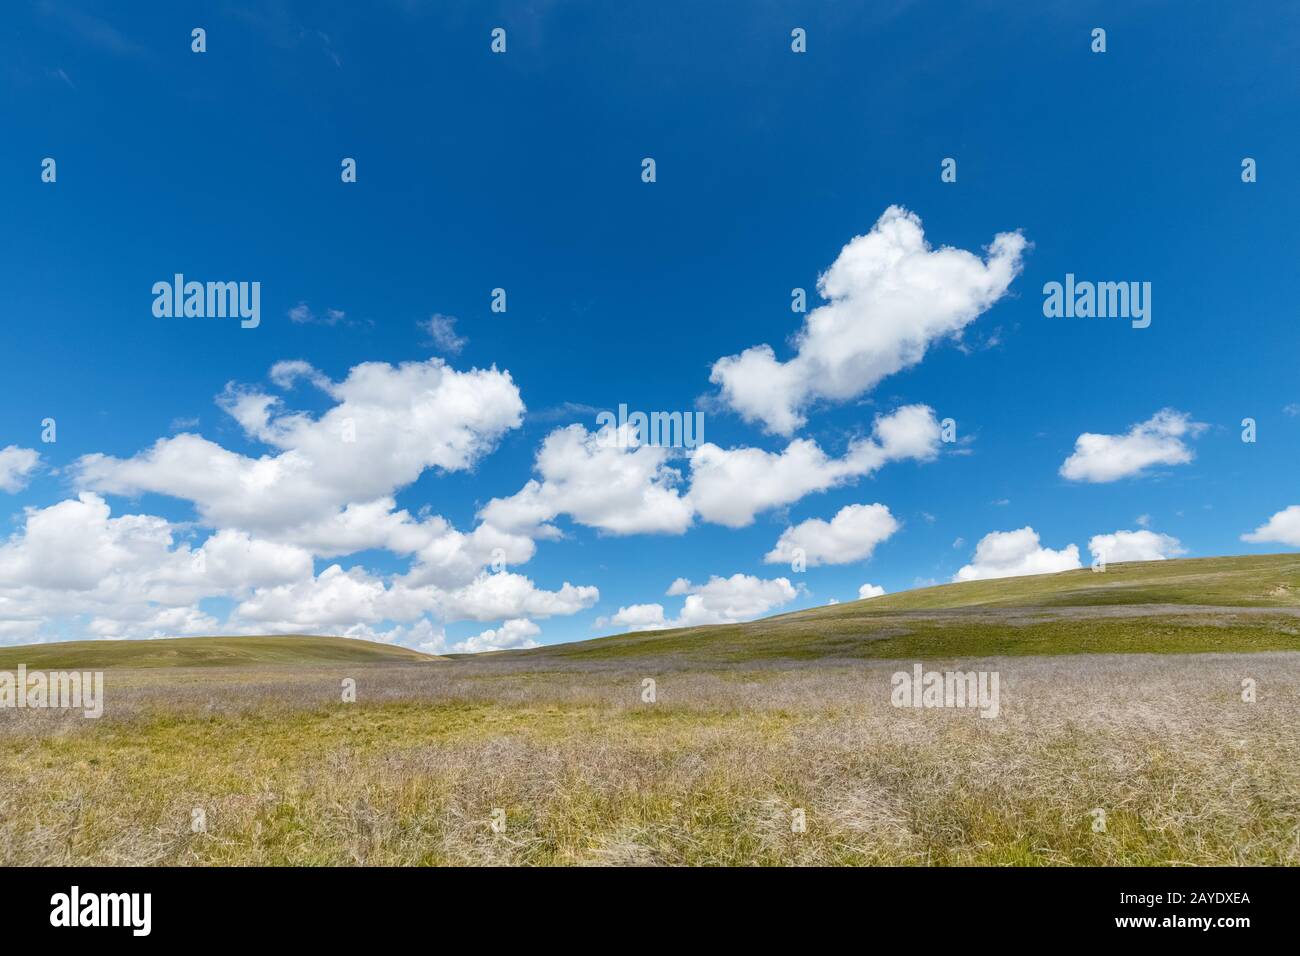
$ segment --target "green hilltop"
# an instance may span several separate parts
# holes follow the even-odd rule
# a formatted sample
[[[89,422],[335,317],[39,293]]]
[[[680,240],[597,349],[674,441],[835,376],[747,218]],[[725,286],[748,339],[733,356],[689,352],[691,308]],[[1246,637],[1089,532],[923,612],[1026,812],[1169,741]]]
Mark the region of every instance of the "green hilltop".
[[[148,668],[290,664],[379,663],[398,663],[406,661],[431,661],[439,659],[407,648],[348,638],[293,635],[275,636],[239,636],[60,642],[4,648],[0,648],[0,669],[13,671],[22,663],[29,669],[100,669],[112,667]]]
[[[1110,564],[1103,573],[1086,569],[1061,573],[939,585],[874,598],[819,607],[740,624],[640,632],[492,655],[547,660],[658,657],[726,662],[768,659],[959,657],[1032,654],[1208,652],[1300,650],[1300,554],[1285,554]]]

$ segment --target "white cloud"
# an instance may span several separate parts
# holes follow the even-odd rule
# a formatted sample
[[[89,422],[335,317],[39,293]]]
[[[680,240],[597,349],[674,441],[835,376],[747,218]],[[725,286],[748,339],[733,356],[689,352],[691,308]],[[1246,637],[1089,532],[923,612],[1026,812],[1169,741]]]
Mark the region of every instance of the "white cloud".
[[[0,450],[0,492],[17,493],[27,486],[31,476],[39,466],[40,454],[32,449],[22,448],[14,444]]]
[[[716,361],[710,379],[721,388],[721,398],[748,421],[760,421],[768,431],[787,436],[804,423],[806,407],[818,400],[842,402],[863,394],[889,375],[919,363],[931,343],[955,335],[1003,296],[1019,270],[1027,241],[1018,233],[1001,233],[994,238],[986,261],[967,251],[946,247],[934,249],[927,244],[919,217],[898,206],[889,206],[868,234],[851,239],[816,285],[826,303],[810,312],[796,338],[797,353],[788,363],[779,361],[770,345],[760,345]]]
[[[20,587],[88,592],[100,587],[109,578],[136,571],[156,569],[172,561],[172,528],[165,519],[135,514],[111,519],[108,504],[98,495],[83,493],[78,499],[64,501],[44,509],[27,509],[24,528],[0,548],[0,581],[6,589]]]
[[[706,584],[694,584],[683,578],[676,579],[666,593],[670,596],[686,596],[682,610],[673,626],[695,626],[708,624],[735,623],[751,620],[793,600],[799,591],[784,577],[769,580],[738,573],[728,578],[712,576]]]
[[[521,617],[542,618],[574,614],[591,606],[599,599],[599,589],[592,586],[575,586],[566,581],[557,592],[538,589],[529,577],[511,572],[489,573],[483,572],[470,584],[445,593],[440,599],[441,608],[447,620],[468,620],[487,621]]]
[[[808,567],[849,563],[869,558],[877,545],[894,534],[900,526],[887,507],[879,503],[868,505],[847,505],[828,522],[821,519],[810,519],[786,529],[781,535],[775,547],[763,558],[766,563],[789,563],[794,559],[796,549],[802,550]]]
[[[1060,551],[1042,547],[1037,533],[1029,526],[1014,531],[989,533],[980,540],[971,563],[961,568],[954,577],[955,582],[1059,572],[1081,568],[1078,547],[1072,543]]]
[[[1243,541],[1255,543],[1278,543],[1293,547],[1300,547],[1300,505],[1292,505],[1271,516],[1268,521],[1254,531],[1240,536]]]
[[[932,409],[923,405],[910,405],[874,419],[873,438],[862,438],[851,443],[843,458],[829,458],[814,441],[796,438],[779,454],[756,448],[723,449],[708,442],[695,450],[691,460],[690,503],[704,520],[730,527],[742,527],[752,523],[759,512],[792,503],[810,493],[822,491],[867,476],[888,462],[908,459],[931,460],[939,453],[941,429]]]
[[[297,305],[288,310],[287,316],[294,324],[318,324],[332,326],[340,324],[346,317],[345,311],[333,308],[326,308],[324,315],[318,315],[304,302],[300,301]]]
[[[32,632],[31,624],[82,616],[90,621],[84,628],[94,636],[150,637],[168,634],[213,633],[218,622],[196,606],[205,597],[241,598],[258,589],[312,577],[312,559],[304,549],[254,538],[230,528],[213,533],[198,549],[176,541],[176,528],[163,518],[142,514],[113,517],[105,499],[90,492],[84,494],[43,509],[27,508],[23,527],[0,547],[0,630],[19,628]]]
[[[1183,439],[1197,437],[1207,426],[1192,421],[1187,414],[1168,408],[1159,411],[1148,420],[1133,426],[1127,433],[1120,435],[1084,433],[1077,438],[1074,453],[1061,465],[1060,474],[1069,480],[1102,483],[1140,474],[1154,465],[1174,465],[1189,463],[1195,456]]]
[[[1094,558],[1101,558],[1108,563],[1117,563],[1131,561],[1156,561],[1178,556],[1186,553],[1179,540],[1175,537],[1146,530],[1122,531],[1094,536],[1090,539],[1088,547]]]
[[[215,635],[222,627],[216,618],[194,607],[184,606],[159,608],[135,605],[130,607],[116,608],[111,616],[95,616],[86,626],[86,631],[97,639],[142,639],[166,637]]]
[[[671,626],[666,622],[664,606],[658,603],[647,603],[621,607],[612,617],[598,619],[595,626],[602,627],[611,625],[623,628],[628,631],[656,630]]]
[[[545,439],[535,461],[540,480],[532,480],[511,497],[493,499],[480,511],[480,520],[495,528],[532,537],[557,535],[550,522],[565,514],[577,523],[612,534],[664,533],[681,534],[692,526],[695,516],[734,528],[749,525],[760,511],[789,504],[805,496],[870,474],[888,462],[907,459],[932,460],[939,453],[941,430],[931,407],[912,404],[875,418],[872,436],[853,441],[842,458],[829,458],[814,441],[797,438],[778,454],[751,447],[725,449],[707,442],[690,452],[690,488],[685,495],[679,489],[683,475],[669,463],[678,450],[639,443],[630,424],[620,431],[609,425],[593,433],[576,424],[554,430]]]
[[[612,617],[597,619],[596,626],[615,625],[631,631],[736,623],[752,620],[794,599],[800,591],[785,577],[769,580],[738,573],[728,578],[712,576],[706,584],[694,584],[683,578],[676,579],[666,593],[670,596],[685,596],[681,612],[676,618],[668,619],[661,603],[639,604],[622,607]]]
[[[332,633],[355,624],[373,624],[386,620],[411,621],[433,608],[433,594],[388,585],[380,578],[357,566],[345,571],[339,564],[328,566],[317,576],[290,584],[258,589],[235,608],[234,617],[240,623],[256,625],[256,629],[277,632]]]
[[[183,434],[158,440],[152,447],[126,460],[95,453],[81,458],[75,471],[83,489],[126,495],[152,492],[192,501],[205,526],[237,528],[291,543],[313,539],[340,521],[340,512],[390,499],[396,490],[415,481],[425,470],[463,471],[496,445],[502,434],[520,424],[524,406],[508,373],[489,370],[454,371],[437,358],[421,363],[356,365],[342,383],[332,383],[304,363],[282,363],[274,368],[274,379],[285,385],[305,376],[321,387],[337,402],[319,417],[283,410],[281,399],[255,390],[228,388],[220,403],[250,437],[278,450],[252,459],[194,434]],[[367,542],[356,535],[347,543],[354,547],[384,547],[393,521],[403,525],[408,520],[402,513],[381,523]]]
[[[434,314],[428,319],[417,323],[419,328],[426,334],[428,344],[448,354],[459,354],[469,340],[455,332],[456,317],[439,314]]]
[[[859,589],[858,594],[858,599],[868,599],[876,597],[883,596],[886,592],[883,587],[865,582]]]
[[[282,360],[273,364],[268,374],[270,381],[277,387],[283,389],[293,388],[300,380],[305,380],[319,389],[327,390],[333,385],[330,379],[305,360]]]
[[[440,516],[397,509],[394,493],[428,470],[467,470],[522,418],[523,404],[508,374],[494,369],[457,372],[436,359],[423,363],[358,365],[337,384],[303,361],[279,362],[271,370],[271,381],[287,390],[303,380],[323,390],[335,403],[319,416],[287,411],[278,396],[230,385],[219,402],[250,438],[274,449],[254,459],[190,433],[162,439],[132,458],[85,455],[76,467],[80,496],[44,509],[29,509],[23,529],[0,547],[0,639],[38,638],[45,626],[60,621],[58,633],[81,631],[97,636],[136,637],[199,633],[309,632],[417,643],[435,650],[446,645],[441,627],[429,619],[503,621],[495,640],[524,640],[525,619],[577,613],[600,598],[597,588],[568,583],[551,592],[504,567],[529,561],[537,548],[532,537],[484,524],[462,533]],[[178,540],[189,529],[152,515],[113,515],[101,492],[121,494],[159,493],[191,501],[202,527],[215,528],[200,548]],[[386,575],[335,563],[314,574],[314,557],[336,557],[380,547],[410,560],[405,571]],[[236,602],[225,623],[198,606],[209,597]]]
[[[507,620],[498,628],[485,630],[479,634],[453,645],[451,651],[457,653],[477,653],[499,650],[536,647],[538,643],[531,639],[540,633],[540,628],[529,619],[519,618]]]
[[[598,588],[566,583],[557,591],[542,590],[524,575],[506,572],[492,574],[483,572],[468,584],[452,589],[410,586],[408,577],[398,576],[389,581],[358,566],[347,570],[336,564],[325,569],[317,577],[275,587],[258,589],[237,607],[232,620],[251,631],[300,632],[350,635],[349,629],[359,624],[374,627],[385,621],[410,623],[431,612],[446,621],[463,620],[486,621],[528,617],[542,618],[572,614],[591,606],[600,598]]]
[[[481,510],[480,518],[496,528],[526,534],[542,528],[561,514],[568,514],[575,522],[613,534],[657,533],[680,534],[693,522],[692,509],[677,490],[681,472],[667,464],[673,449],[638,443],[630,425],[620,433],[610,425],[590,434],[582,425],[575,424],[552,431],[544,441],[535,461],[541,480],[531,480],[514,496],[493,499]]]

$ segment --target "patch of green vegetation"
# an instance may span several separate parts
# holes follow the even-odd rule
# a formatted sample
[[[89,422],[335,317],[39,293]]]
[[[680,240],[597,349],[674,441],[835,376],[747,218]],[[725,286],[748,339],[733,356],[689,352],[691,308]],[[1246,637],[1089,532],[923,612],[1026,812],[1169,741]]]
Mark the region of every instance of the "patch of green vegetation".
[[[940,621],[927,617],[884,624],[854,619],[822,622],[796,622],[786,618],[783,627],[773,622],[639,634],[531,650],[539,660],[609,660],[661,657],[703,662],[732,663],[767,660],[864,659],[896,659],[1118,653],[1190,653],[1300,650],[1300,618],[1253,617],[1225,623],[1208,621],[1198,615],[1068,619],[1036,622]]]
[[[1090,570],[945,585],[791,613],[743,624],[640,632],[502,654],[548,660],[611,660],[658,656],[694,661],[736,662],[771,659],[807,660],[828,657],[883,658],[1102,653],[1171,653],[1300,650],[1300,619],[1289,616],[1232,616],[1232,608],[1300,608],[1300,555],[1267,555],[1112,564],[1101,574]],[[1155,605],[1211,607],[1185,615],[1110,617],[1104,614],[1033,621],[1033,610],[1050,619],[1052,610]],[[950,611],[970,611],[969,617],[943,617]]]
[[[170,639],[60,642],[0,649],[0,669],[14,670],[22,663],[30,669],[100,669],[114,667],[189,667],[284,664],[351,663],[379,663],[437,659],[407,648],[348,638],[284,635],[180,638]]]
[[[1300,553],[1109,564],[1103,574],[1087,569],[1051,574],[947,584],[783,615],[787,619],[797,617],[828,618],[895,611],[983,607],[1038,607],[1161,604],[1274,607],[1300,607]]]
[[[1114,762],[1114,748],[1135,745],[1124,733],[1016,724],[1013,732],[991,734],[979,723],[910,716],[931,730],[910,741],[889,738],[885,725],[863,725],[864,711],[750,711],[706,706],[610,708],[553,701],[528,705],[421,702],[324,706],[294,713],[247,715],[156,714],[125,722],[79,724],[72,733],[0,738],[0,863],[267,865],[433,865],[493,863],[556,865],[603,862],[727,865],[813,864],[1108,865],[1294,862],[1295,783],[1288,735],[1258,738],[1270,758],[1253,765],[1231,750],[1206,754],[1177,735],[1145,737],[1121,766]],[[1171,811],[1169,794],[1196,794],[1198,813]],[[1108,806],[1106,832],[1092,831],[1090,810]],[[806,809],[808,832],[791,832],[791,809]],[[1018,767],[1015,780],[983,769],[1010,763]],[[505,811],[506,831],[494,832],[488,823],[498,809]],[[195,808],[205,811],[205,831],[191,829]]]
[[[860,643],[860,653],[844,655],[876,659],[1126,653],[1214,653],[1300,650],[1300,622],[1293,619],[1274,622],[1255,620],[1225,626],[1178,618],[1141,617],[1059,621],[1010,627],[985,624],[929,626],[905,635]]]

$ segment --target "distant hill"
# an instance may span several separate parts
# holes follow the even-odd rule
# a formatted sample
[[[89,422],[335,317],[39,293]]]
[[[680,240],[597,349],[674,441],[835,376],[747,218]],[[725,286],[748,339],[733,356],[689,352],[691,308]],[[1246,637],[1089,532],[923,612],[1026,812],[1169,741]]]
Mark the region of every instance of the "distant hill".
[[[1300,650],[1300,553],[1110,564],[1103,573],[1086,569],[1061,573],[941,585],[810,609],[741,624],[641,632],[491,655],[545,660],[665,657],[682,660],[748,661],[765,659],[868,658],[921,658],[1040,654]]]
[[[660,658],[667,662],[738,662],[840,658],[903,659],[1098,653],[1172,653],[1300,650],[1300,553],[1110,564],[1103,573],[1089,570],[942,585],[794,612],[747,623],[620,634],[587,641],[471,656],[549,664]],[[141,641],[85,641],[0,648],[0,670],[13,670],[21,663],[35,669],[357,663],[445,660],[402,647],[340,637],[289,636],[184,638]]]
[[[1103,573],[1085,569],[1061,573],[948,584],[908,591],[838,606],[875,612],[945,608],[988,607],[1048,607],[1165,604],[1300,608],[1300,554],[1181,559],[1110,564]],[[834,607],[795,612],[805,614],[834,613]]]
[[[373,663],[441,660],[407,648],[348,638],[288,635],[284,636],[244,636],[62,642],[0,648],[0,670],[13,670],[23,663],[30,669],[64,670],[121,667],[185,667],[290,664]]]

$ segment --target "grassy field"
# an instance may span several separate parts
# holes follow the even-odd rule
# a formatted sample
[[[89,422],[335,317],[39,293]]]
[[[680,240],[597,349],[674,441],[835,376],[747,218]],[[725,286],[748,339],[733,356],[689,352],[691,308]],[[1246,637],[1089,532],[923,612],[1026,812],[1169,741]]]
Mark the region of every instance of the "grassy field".
[[[406,648],[336,637],[281,635],[277,636],[184,638],[146,641],[88,641],[55,643],[0,649],[0,669],[14,669],[21,663],[32,669],[87,669],[177,667],[219,667],[282,664],[309,666],[317,664],[363,662],[432,661],[438,659]]]
[[[305,638],[253,639],[263,659],[234,665],[213,659],[226,637],[191,655],[183,646],[152,653],[110,646],[107,678],[105,715],[94,721],[56,711],[0,710],[0,864],[974,864],[1294,864],[1300,862],[1300,660],[1294,641],[1300,620],[1285,599],[1296,584],[1297,560],[1283,556],[1131,566],[1002,582],[1016,599],[1001,603],[995,582],[959,585],[808,611],[733,628],[625,636],[554,648],[453,659],[391,656],[397,649]],[[920,659],[930,667],[990,671],[1000,675],[1000,711],[994,720],[960,708],[911,709],[891,705],[891,676]],[[50,645],[5,651],[0,666],[58,667],[92,659],[79,647],[63,660]],[[296,642],[305,658],[285,662],[282,642]],[[307,653],[351,653],[349,658],[305,660]],[[356,702],[342,700],[346,679],[356,683]]]
[[[612,660],[662,656],[710,662],[737,662],[766,659],[882,659],[1020,655],[1113,653],[1188,653],[1300,649],[1300,555],[1258,556],[1112,564],[1103,572],[1085,571],[944,585],[791,613],[745,624],[640,632],[508,653],[541,661],[567,659]]]

